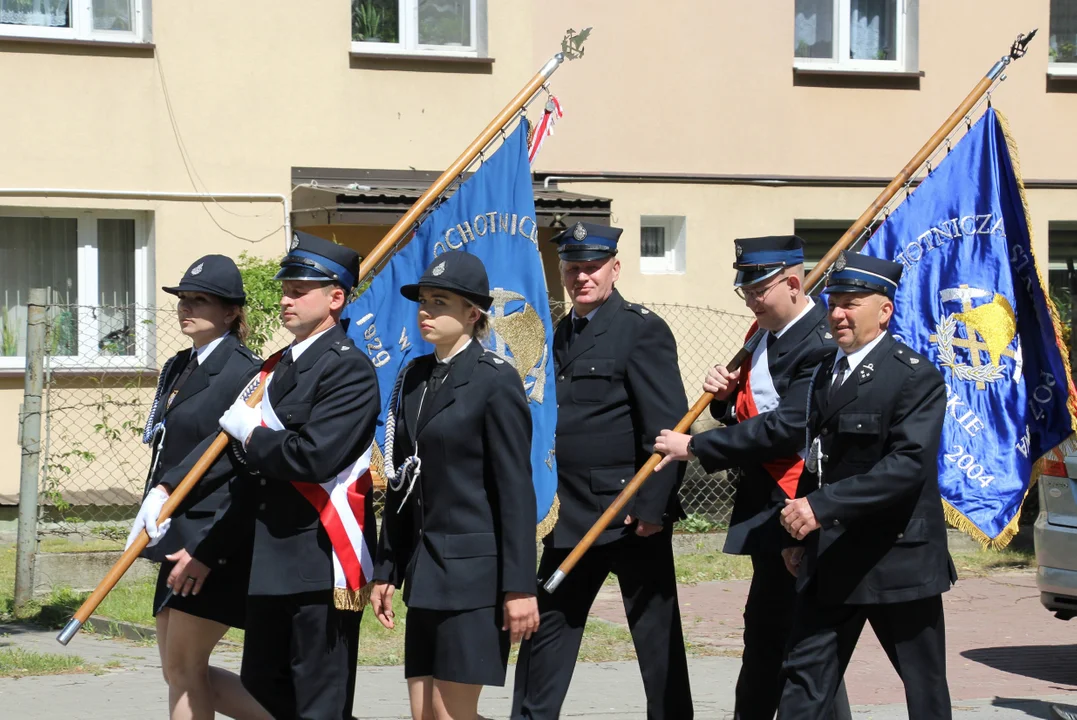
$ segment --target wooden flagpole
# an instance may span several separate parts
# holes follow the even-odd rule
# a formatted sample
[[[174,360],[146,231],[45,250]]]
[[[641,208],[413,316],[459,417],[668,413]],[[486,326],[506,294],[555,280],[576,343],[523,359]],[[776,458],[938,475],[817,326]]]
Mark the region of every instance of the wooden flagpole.
[[[397,249],[405,235],[431,205],[494,139],[497,134],[532,100],[565,59],[580,56],[562,44],[563,51],[553,56],[522,88],[458,157],[396,223],[360,265],[359,280],[367,278],[385,258]],[[57,641],[66,646],[69,642],[150,542],[144,530],[126,550],[57,636]],[[227,446],[230,437],[221,431],[214,441],[170,495],[158,517],[158,524],[169,518]],[[265,387],[258,386],[246,402],[253,408],[260,402]]]
[[[1019,35],[1011,47],[1010,52],[995,63],[939,128],[825,255],[806,277],[805,286],[813,289],[821,280],[840,253],[855,243],[861,234],[930,157],[977,103],[1000,79],[1005,68],[1012,62],[1023,56],[1029,43],[1036,34],[1035,29],[1027,35]],[[546,592],[553,592],[601,534],[620,514],[626,504],[638,491],[662,458],[661,454],[654,452],[610,506],[570,553],[544,585]],[[713,400],[713,394],[704,393],[673,430],[679,433],[686,433],[692,424]],[[726,366],[730,370],[740,367],[749,357],[763,335],[763,331],[757,330]]]

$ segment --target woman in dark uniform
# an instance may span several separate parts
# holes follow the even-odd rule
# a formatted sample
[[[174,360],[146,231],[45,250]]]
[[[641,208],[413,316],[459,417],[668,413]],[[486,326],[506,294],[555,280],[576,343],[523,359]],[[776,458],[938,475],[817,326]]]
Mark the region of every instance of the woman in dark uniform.
[[[405,668],[413,718],[473,720],[483,685],[504,686],[510,644],[529,637],[538,627],[535,532],[536,506],[530,462],[531,422],[521,378],[511,364],[479,344],[488,331],[487,310],[492,303],[486,271],[478,257],[459,251],[438,255],[417,284],[401,287],[401,294],[418,303],[418,321],[423,339],[435,346],[435,353],[416,358],[402,372],[394,390],[386,441],[392,451],[385,465],[389,481],[371,601],[379,621],[393,629],[392,595],[401,584],[408,609],[405,642]],[[392,470],[393,461],[402,463],[399,471]]]
[[[128,546],[144,528],[152,540],[143,556],[161,564],[154,601],[158,643],[165,679],[168,684],[171,720],[213,718],[216,711],[233,718],[271,718],[244,689],[237,675],[208,665],[211,651],[230,626],[243,628],[253,531],[241,516],[250,504],[241,502],[240,464],[229,451],[221,455],[170,518],[158,527],[156,521],[163,503],[218,434],[218,420],[261,367],[259,358],[242,344],[247,334],[242,277],[232,259],[216,254],[197,259],[176,287],[162,288],[179,298],[177,314],[181,330],[195,346],[172,357],[162,370],[144,438],[153,448],[146,494],[128,540]]]

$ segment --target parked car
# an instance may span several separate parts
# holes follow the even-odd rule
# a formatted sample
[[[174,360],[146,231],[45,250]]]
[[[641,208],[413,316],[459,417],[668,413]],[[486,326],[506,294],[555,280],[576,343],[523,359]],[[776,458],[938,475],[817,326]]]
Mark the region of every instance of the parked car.
[[[1039,512],[1034,525],[1034,541],[1037,566],[1037,585],[1041,595],[1041,603],[1059,619],[1068,620],[1077,616],[1077,454],[1062,454],[1056,451],[1057,457],[1046,457],[1038,484]]]

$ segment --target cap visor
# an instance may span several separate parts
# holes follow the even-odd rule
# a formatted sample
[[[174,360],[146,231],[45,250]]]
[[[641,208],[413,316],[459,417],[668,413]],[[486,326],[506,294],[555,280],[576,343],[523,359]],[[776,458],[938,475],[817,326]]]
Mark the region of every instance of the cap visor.
[[[570,262],[578,262],[603,259],[612,257],[617,253],[608,251],[596,250],[564,250],[559,252],[560,259]]]
[[[161,289],[165,292],[172,295],[177,296],[182,292],[199,292],[221,298],[232,303],[244,305],[246,300],[245,296],[234,296],[223,294],[220,289],[212,286],[195,283],[189,280],[172,287],[162,287]]]
[[[783,266],[768,268],[761,270],[738,270],[734,282],[734,287],[739,288],[755,284],[775,276],[783,270]]]
[[[828,294],[839,293],[865,294],[879,294],[888,295],[885,288],[877,286],[870,286],[839,283],[837,284],[831,284],[826,286],[826,291]]]
[[[288,265],[281,268],[274,277],[275,280],[305,280],[325,282],[334,282],[332,279],[312,268],[308,266],[300,265]]]

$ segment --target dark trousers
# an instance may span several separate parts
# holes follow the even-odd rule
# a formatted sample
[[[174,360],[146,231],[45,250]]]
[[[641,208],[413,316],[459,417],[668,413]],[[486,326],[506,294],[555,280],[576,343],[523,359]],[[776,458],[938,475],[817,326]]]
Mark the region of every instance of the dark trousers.
[[[783,666],[783,689],[778,715],[779,720],[823,720],[832,702],[839,683],[866,622],[870,623],[883,648],[904,683],[908,716],[917,720],[952,720],[945,666],[945,633],[941,595],[908,602],[877,605],[824,605],[817,600],[813,583],[800,595],[787,658]]]
[[[795,577],[789,573],[780,554],[776,552],[762,552],[752,555],[753,574],[744,612],[744,647],[741,670],[737,681],[734,720],[773,720],[781,697],[782,687],[781,669],[792,629],[796,602]],[[851,713],[843,682],[838,688],[832,713],[828,717],[832,720],[851,720]]]
[[[330,590],[297,595],[249,597],[241,674],[242,684],[273,717],[279,720],[351,720],[355,683],[359,629],[362,613],[335,609]]]
[[[552,595],[540,588],[569,553],[569,549],[545,548],[539,570],[539,592],[540,628],[532,638],[522,644],[516,668],[512,719],[551,720],[558,717],[570,684],[590,608],[605,579],[611,571],[617,575],[646,693],[648,719],[692,720],[693,710],[678,602],[670,530],[646,538],[632,535],[608,544],[591,548]]]

